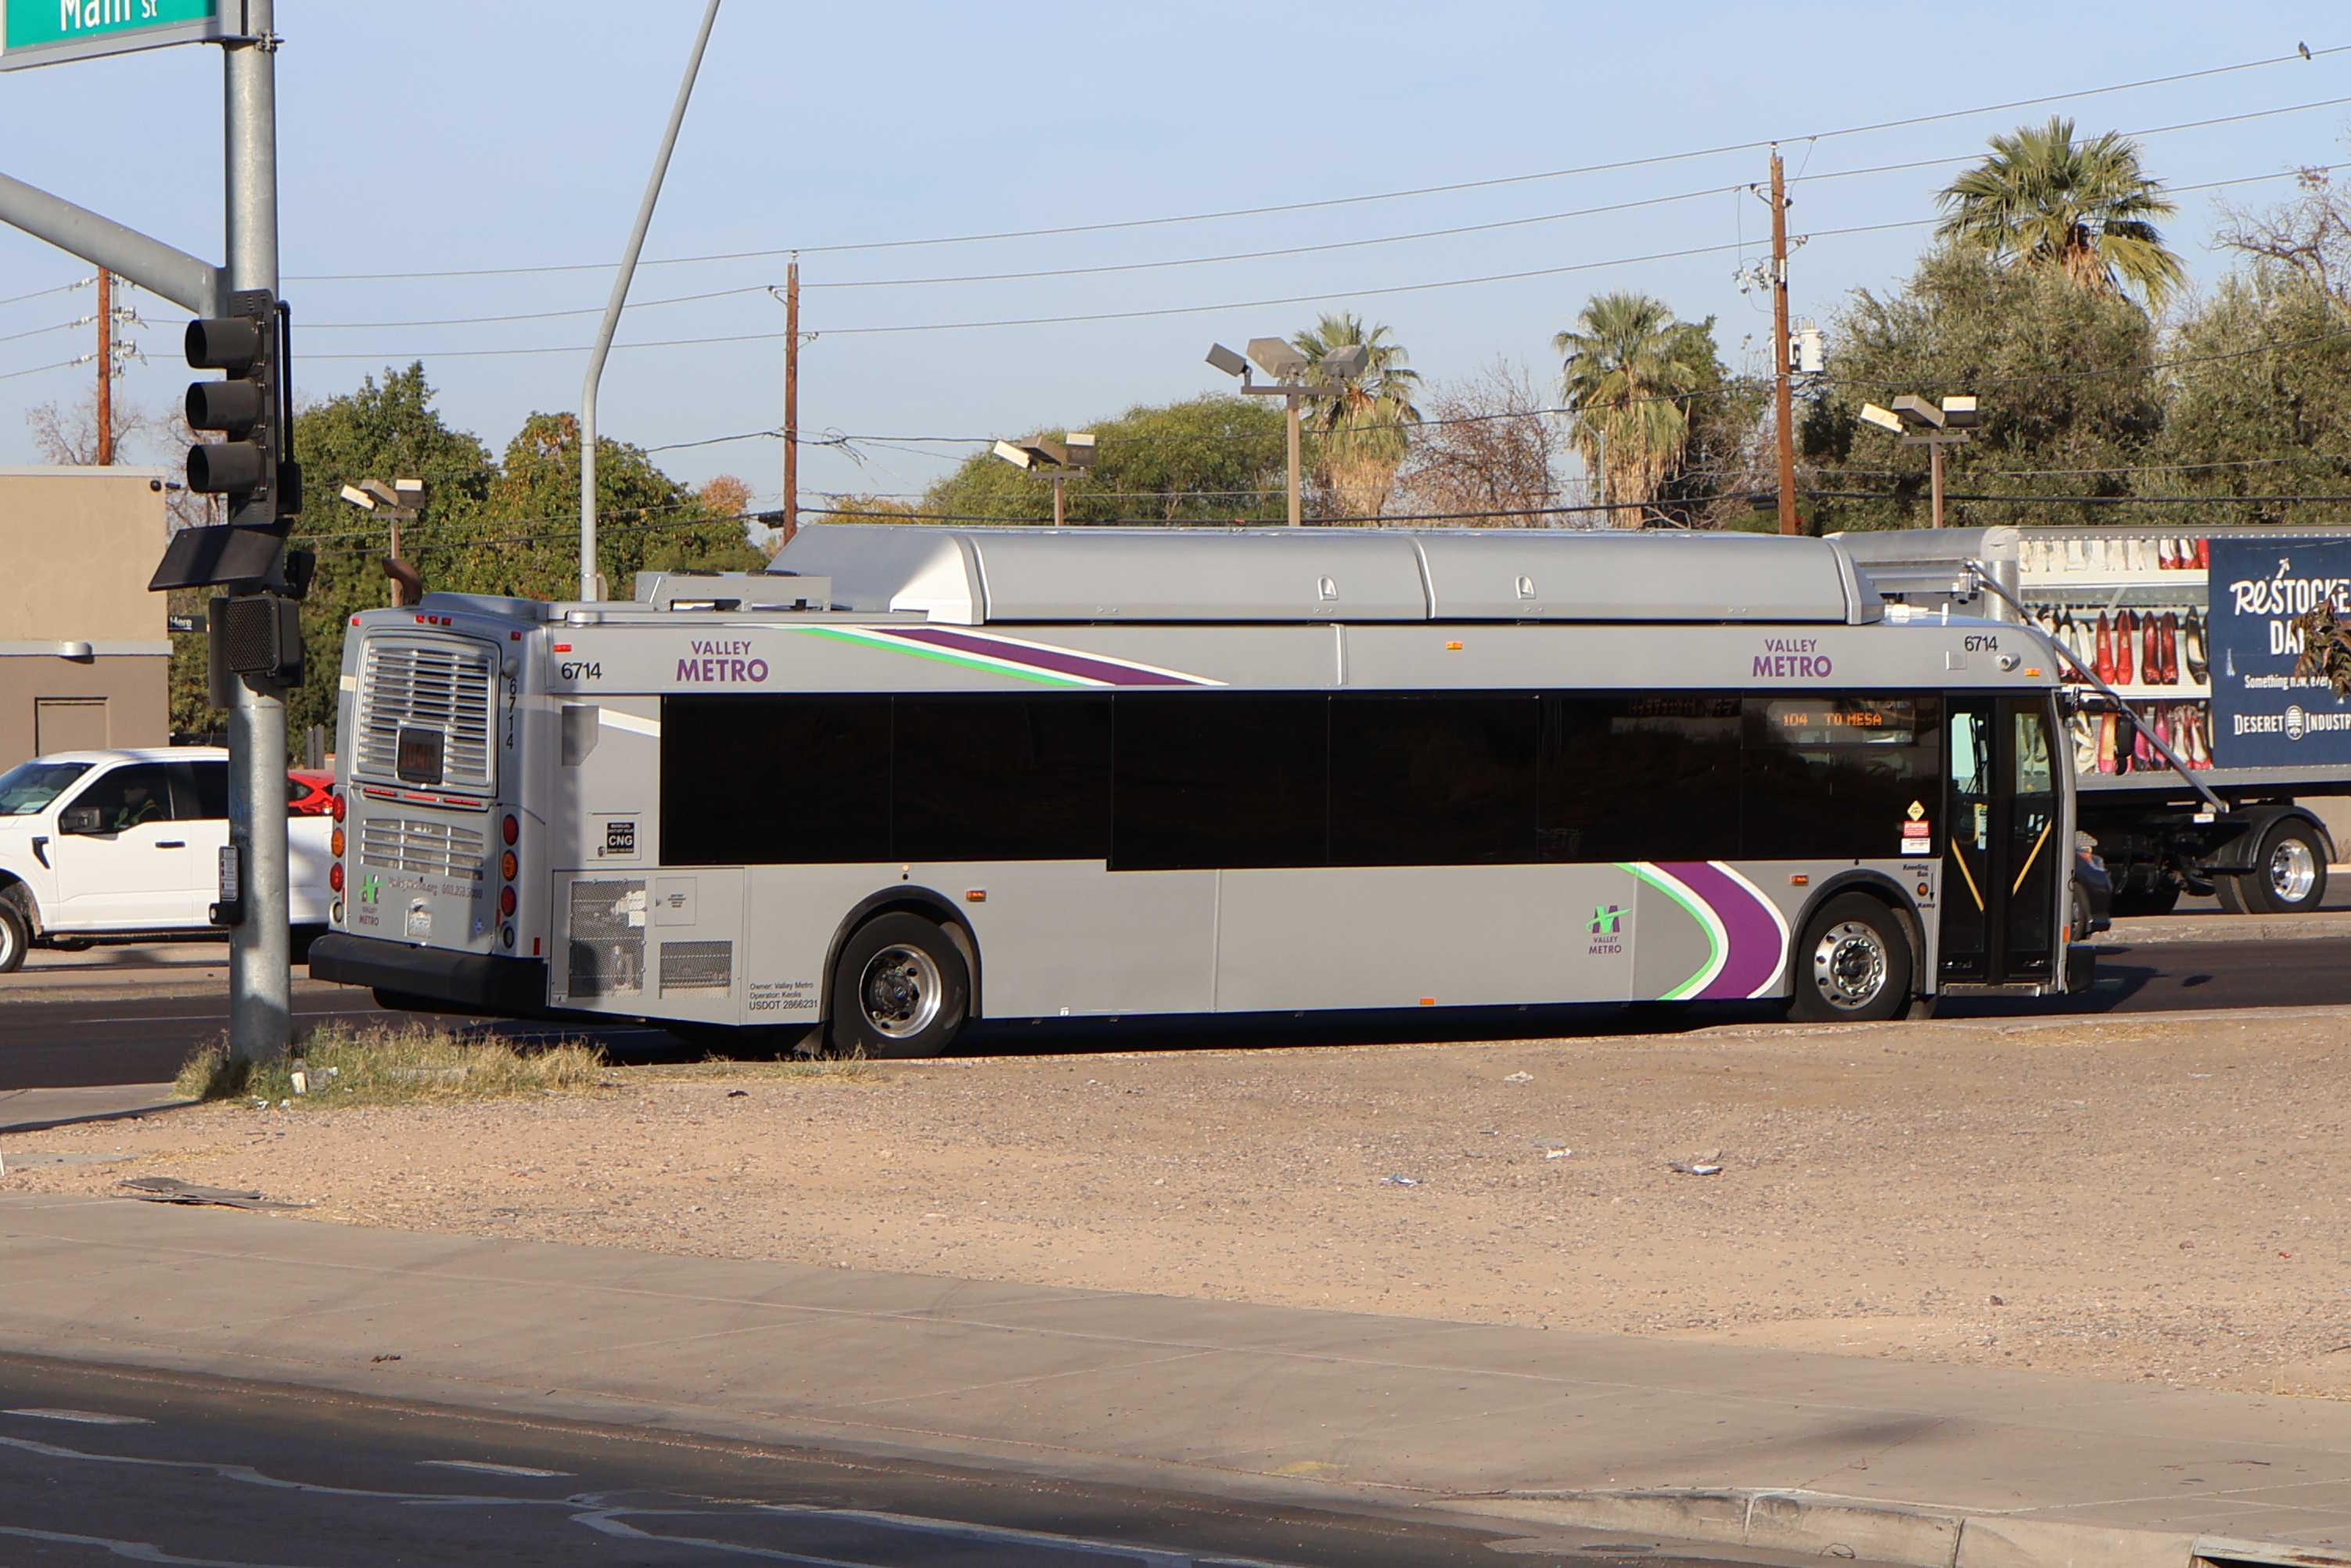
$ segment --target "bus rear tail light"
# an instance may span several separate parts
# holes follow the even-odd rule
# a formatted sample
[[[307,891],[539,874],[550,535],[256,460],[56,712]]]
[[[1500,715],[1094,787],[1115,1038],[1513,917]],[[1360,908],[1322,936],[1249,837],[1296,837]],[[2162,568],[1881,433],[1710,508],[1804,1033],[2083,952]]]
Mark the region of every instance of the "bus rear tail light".
[[[339,824],[345,821],[348,808],[346,797],[340,791],[331,791],[329,795],[329,814],[332,820]]]
[[[510,885],[500,890],[499,905],[502,916],[510,917],[516,913],[517,900],[515,889]]]
[[[346,848],[346,835],[341,826],[337,826],[330,834],[330,853],[339,861],[343,857]]]
[[[339,894],[343,891],[345,880],[342,864],[339,861],[330,865],[328,879],[330,891]]]
[[[510,883],[517,877],[518,870],[518,860],[514,851],[508,850],[502,853],[500,867],[502,877]]]
[[[512,814],[508,814],[504,817],[501,826],[502,841],[508,846],[514,846],[518,841],[519,828],[518,819]]]

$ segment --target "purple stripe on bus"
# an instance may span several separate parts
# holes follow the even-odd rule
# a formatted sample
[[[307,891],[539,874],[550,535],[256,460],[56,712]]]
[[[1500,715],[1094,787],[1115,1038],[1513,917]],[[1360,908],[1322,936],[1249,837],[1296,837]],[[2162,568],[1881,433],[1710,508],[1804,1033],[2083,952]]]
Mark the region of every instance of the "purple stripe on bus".
[[[1720,972],[1698,995],[1699,999],[1744,999],[1775,977],[1785,956],[1780,924],[1757,894],[1711,862],[1673,862],[1661,865],[1713,909],[1724,928],[1728,951]]]
[[[877,627],[872,629],[893,636],[1051,672],[1123,686],[1187,685],[1201,684],[1187,677],[1145,670],[1064,650],[1029,647],[974,634],[934,627]]]

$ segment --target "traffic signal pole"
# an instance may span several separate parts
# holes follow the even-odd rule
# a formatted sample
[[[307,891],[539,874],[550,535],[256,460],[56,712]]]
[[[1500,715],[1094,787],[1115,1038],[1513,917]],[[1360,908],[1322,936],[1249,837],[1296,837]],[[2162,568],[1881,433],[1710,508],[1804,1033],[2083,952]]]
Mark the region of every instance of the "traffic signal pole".
[[[180,39],[220,43],[225,55],[225,267],[220,267],[81,206],[0,172],[0,220],[206,318],[232,308],[235,291],[263,289],[274,302],[278,274],[272,0],[244,0],[237,16],[246,33],[231,37],[225,27]],[[243,916],[232,925],[230,1052],[241,1061],[265,1060],[283,1053],[291,1039],[285,713],[281,690],[272,680],[256,687],[249,678],[231,678],[229,814]],[[248,592],[276,581],[283,573],[283,521],[273,515],[239,518],[233,502],[231,520],[265,526],[190,529],[172,538],[151,590],[230,584]],[[283,455],[283,407],[271,410],[273,456]],[[298,473],[289,460],[279,476],[298,488]],[[284,486],[274,482],[264,491],[273,501]],[[276,374],[288,373],[280,356]]]
[[[263,1061],[284,1054],[291,1037],[286,709],[282,694],[273,683],[232,677],[229,721],[229,835],[241,858],[246,916],[231,927],[229,1051],[235,1061]],[[275,297],[279,281],[275,120],[273,0],[244,0],[248,37],[224,47],[226,247],[223,283],[227,290],[266,289]]]

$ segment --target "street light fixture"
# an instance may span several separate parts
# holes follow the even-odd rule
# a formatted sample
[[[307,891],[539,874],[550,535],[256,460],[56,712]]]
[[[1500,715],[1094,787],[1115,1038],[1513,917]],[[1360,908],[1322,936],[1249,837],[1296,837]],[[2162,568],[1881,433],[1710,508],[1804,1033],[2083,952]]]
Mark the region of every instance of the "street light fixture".
[[[1286,409],[1288,526],[1301,527],[1301,411],[1302,400],[1327,392],[1331,384],[1351,381],[1362,375],[1368,365],[1368,346],[1359,343],[1333,349],[1313,361],[1287,340],[1270,337],[1250,340],[1246,360],[1220,343],[1213,344],[1206,358],[1210,366],[1241,380],[1244,395],[1283,396]],[[1249,374],[1249,361],[1275,380],[1271,384],[1252,384]],[[1303,379],[1310,371],[1319,371],[1323,381],[1311,384]]]
[[[1863,422],[1898,435],[1903,445],[1925,444],[1930,448],[1931,527],[1941,529],[1944,513],[1944,447],[1968,442],[1979,423],[1978,399],[1972,394],[1950,394],[1935,402],[1912,393],[1893,398],[1891,409],[1865,402],[1858,415]]]
[[[1097,450],[1096,438],[1092,433],[1071,431],[1059,442],[1040,438],[1024,444],[998,440],[993,446],[994,455],[1023,470],[1042,473],[1050,477],[1053,489],[1053,527],[1063,526],[1065,515],[1064,483],[1071,473],[1089,471],[1093,467]]]
[[[391,582],[393,607],[403,607],[420,601],[423,591],[417,570],[401,557],[400,524],[415,521],[424,502],[425,482],[412,478],[397,478],[389,483],[370,479],[342,486],[340,498],[373,516],[382,517],[390,523],[390,549],[381,567]]]

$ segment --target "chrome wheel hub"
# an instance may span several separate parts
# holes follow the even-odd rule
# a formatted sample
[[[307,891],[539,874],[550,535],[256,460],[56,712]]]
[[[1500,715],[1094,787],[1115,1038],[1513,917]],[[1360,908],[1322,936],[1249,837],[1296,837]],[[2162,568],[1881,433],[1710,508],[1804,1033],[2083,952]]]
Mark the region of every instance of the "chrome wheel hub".
[[[2297,904],[2308,897],[2316,881],[2317,870],[2315,856],[2308,844],[2299,840],[2290,839],[2277,844],[2268,859],[2267,873],[2273,892],[2280,901]]]
[[[940,1012],[942,984],[939,968],[930,956],[913,946],[895,945],[878,952],[866,965],[859,984],[860,1004],[866,1022],[874,1031],[893,1040],[916,1036],[933,1023]]]
[[[1818,992],[1834,1008],[1848,1011],[1862,1009],[1878,998],[1886,988],[1888,971],[1888,955],[1879,933],[1861,922],[1843,922],[1823,934],[1813,956],[1813,970]]]

